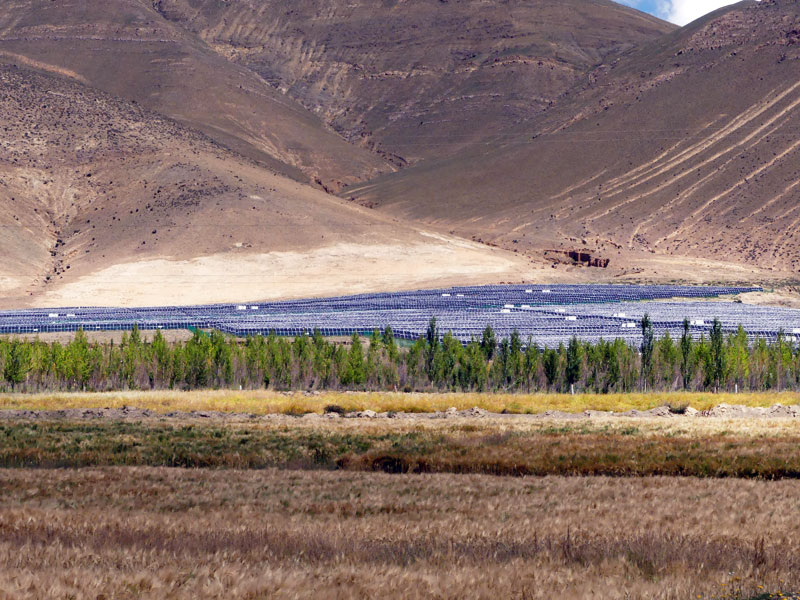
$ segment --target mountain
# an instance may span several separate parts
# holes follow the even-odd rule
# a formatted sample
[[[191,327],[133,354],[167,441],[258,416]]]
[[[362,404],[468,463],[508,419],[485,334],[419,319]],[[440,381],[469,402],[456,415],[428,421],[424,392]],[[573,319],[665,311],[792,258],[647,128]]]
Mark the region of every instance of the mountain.
[[[281,0],[159,0],[154,4],[165,18],[197,34],[219,54],[252,71],[319,116],[353,144],[373,149],[398,166],[414,164],[505,134],[546,110],[589,69],[618,53],[674,30],[672,25],[607,0],[504,0],[498,3],[481,0]]]
[[[229,301],[429,285],[439,282],[518,276],[524,262],[511,254],[428,232],[338,200],[321,191],[266,170],[261,164],[233,152],[209,137],[164,116],[66,78],[21,67],[0,65],[0,112],[3,116],[0,159],[0,301],[4,307],[25,305],[172,304]]]
[[[793,0],[766,0],[736,4],[617,56],[592,70],[569,90],[554,107],[505,138],[348,189],[343,195],[399,217],[418,220],[461,235],[518,251],[530,257],[555,259],[563,252],[573,252],[571,258],[603,265],[607,259],[616,276],[683,279],[708,266],[707,278],[796,278],[800,265],[800,141],[800,84],[796,78],[800,61],[800,4]]]
[[[190,32],[164,19],[149,0],[7,0],[0,10],[0,60],[7,63],[25,65],[67,77],[165,115],[207,135],[216,141],[276,171],[301,181],[313,182],[333,190],[343,183],[365,179],[394,168],[375,154],[347,143],[316,116],[272,87],[256,74],[223,58]]]
[[[794,0],[742,1],[681,29],[607,0],[141,0],[9,0],[0,11],[0,294],[2,306],[85,304],[174,304],[316,295],[463,283],[511,281],[772,281],[796,279],[800,265],[798,159],[800,7]]]

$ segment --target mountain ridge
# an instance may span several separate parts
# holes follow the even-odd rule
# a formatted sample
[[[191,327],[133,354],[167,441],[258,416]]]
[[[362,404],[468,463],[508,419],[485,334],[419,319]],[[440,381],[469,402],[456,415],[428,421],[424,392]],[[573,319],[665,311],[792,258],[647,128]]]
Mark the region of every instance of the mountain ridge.
[[[347,140],[376,151],[401,167],[481,141],[545,110],[585,70],[620,50],[674,29],[672,25],[607,0],[544,0],[534,4],[514,0],[492,5],[478,0],[462,0],[458,2],[338,0],[321,5],[314,0],[283,0],[224,2],[217,0],[158,0],[157,5],[165,17],[186,27],[219,52],[260,75],[290,97],[319,115]]]
[[[0,305],[7,307],[26,305],[187,304],[304,294],[315,295],[323,291],[409,285],[485,277],[502,277],[521,270],[524,262],[499,250],[489,254],[479,246],[428,234],[423,230],[345,203],[321,191],[265,170],[262,165],[238,155],[207,136],[142,107],[69,80],[28,69],[0,64],[0,111],[7,119],[2,131],[0,169]],[[420,261],[426,261],[429,267],[417,270]]]
[[[787,281],[796,279],[800,265],[798,179],[800,85],[793,73],[800,56],[800,8],[790,0],[747,1],[721,10],[681,29],[605,0],[506,1],[492,12],[482,0],[385,2],[296,0],[160,0],[12,1],[0,14],[0,112],[9,124],[0,133],[0,248],[7,259],[0,267],[0,304],[78,303],[84,296],[108,303],[156,303],[161,294],[175,303],[240,300],[395,289],[460,282],[541,281]]]
[[[80,82],[158,112],[200,131],[237,152],[264,164],[267,168],[298,180],[334,188],[344,181],[362,180],[394,168],[379,157],[346,143],[306,109],[275,90],[255,74],[221,57],[197,37],[160,16],[151,2],[144,0],[65,0],[55,3],[32,0],[10,0],[0,14],[0,60],[13,63],[21,58],[31,66],[78,78]]]
[[[459,214],[460,222],[449,223],[454,232],[541,256],[547,248],[586,250],[621,264],[645,260],[648,255],[713,258],[751,267],[755,278],[774,270],[791,279],[800,266],[795,219],[797,162],[798,89],[791,70],[800,58],[797,42],[800,14],[796,2],[746,2],[718,11],[668,36],[643,46],[592,72],[540,124],[540,131],[526,132],[495,145],[355,186],[343,192],[344,197],[396,214],[430,223],[441,223],[446,214]],[[440,190],[440,203],[415,203],[409,190],[430,188],[433,179]],[[492,213],[482,210],[491,196]]]

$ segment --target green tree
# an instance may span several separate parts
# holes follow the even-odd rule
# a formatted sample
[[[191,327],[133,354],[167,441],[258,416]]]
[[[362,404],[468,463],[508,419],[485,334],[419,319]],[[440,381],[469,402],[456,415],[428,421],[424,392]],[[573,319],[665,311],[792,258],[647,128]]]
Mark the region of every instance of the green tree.
[[[506,373],[506,364],[509,360],[510,352],[510,344],[508,339],[504,338],[500,342],[497,348],[494,359],[490,367],[490,373],[492,384],[495,388],[499,387],[506,388],[508,384]]]
[[[770,354],[769,347],[764,338],[758,337],[751,347],[751,356],[750,360],[751,366],[751,381],[750,386],[751,390],[767,390],[772,389],[774,383],[772,376],[770,365]]]
[[[577,337],[573,336],[569,342],[566,353],[566,376],[567,384],[571,387],[580,381],[582,376],[583,358],[583,354],[581,345]]]
[[[497,347],[497,343],[495,334],[491,326],[487,325],[482,334],[480,346],[485,356],[486,360],[492,360],[495,354]]]
[[[530,338],[528,340],[524,355],[524,368],[527,390],[531,391],[533,387],[537,384],[538,371],[541,359],[541,353],[537,347]]]
[[[122,346],[122,378],[128,388],[135,389],[138,387],[138,379],[137,375],[139,370],[142,366],[143,346],[141,336],[138,325],[134,324],[132,329],[130,335],[123,335]]]
[[[15,339],[11,341],[7,351],[4,369],[4,379],[13,386],[23,383],[25,381],[32,366],[32,354],[30,344]]]
[[[343,380],[348,377],[346,373],[347,368],[348,354],[343,345],[337,345],[334,350],[333,355],[333,364],[337,379],[341,385],[346,385]]]
[[[426,372],[430,381],[434,382],[436,378],[435,368],[437,356],[440,350],[439,332],[437,326],[437,320],[434,316],[430,321],[426,333]]]
[[[700,340],[694,344],[693,351],[693,363],[701,370],[700,375],[702,376],[703,388],[707,389],[713,385],[712,375],[713,371],[712,361],[709,343],[706,340],[705,335],[701,335]]]
[[[466,348],[462,358],[462,388],[471,390],[482,391],[486,388],[488,381],[488,368],[485,355],[483,350],[478,342],[472,341]]]
[[[597,392],[601,391],[601,387],[603,362],[603,349],[605,342],[601,339],[595,344],[587,344],[585,351],[586,363],[586,380],[585,384],[587,389]]]
[[[381,334],[376,328],[371,335],[369,347],[367,351],[367,355],[365,367],[365,378],[367,383],[373,388],[381,386],[382,364],[382,346]]]
[[[732,375],[737,386],[741,389],[749,379],[750,371],[750,353],[748,337],[743,327],[740,324],[737,331],[729,340],[727,362],[731,369]]]
[[[557,381],[559,375],[560,365],[559,366],[560,359],[558,351],[548,347],[544,352],[543,361],[543,366],[548,388],[551,389]]]
[[[272,386],[279,389],[291,389],[292,385],[292,372],[293,370],[291,346],[287,340],[279,337],[271,333],[267,341],[267,349],[268,369]]]
[[[303,334],[295,337],[292,347],[292,351],[298,383],[300,385],[304,387],[308,387],[308,382],[312,374],[314,358],[313,345],[311,340],[307,335]]]
[[[65,347],[66,359],[68,367],[69,378],[75,386],[81,389],[85,388],[92,374],[92,364],[90,360],[90,350],[88,340],[84,331],[80,329],[76,333],[72,341]]]
[[[790,373],[791,369],[793,350],[791,342],[787,340],[784,331],[781,329],[778,334],[778,339],[775,345],[776,349],[778,367],[777,371],[778,391],[782,390],[786,383],[786,376]]]
[[[642,367],[641,372],[644,388],[646,392],[648,382],[652,379],[654,343],[654,335],[652,321],[646,312],[642,318],[641,325],[643,339],[640,350],[641,354],[641,363]]]
[[[363,347],[358,333],[353,333],[351,340],[351,346],[349,350],[343,376],[340,381],[347,386],[359,386],[363,384],[366,379]]]
[[[508,355],[504,366],[506,382],[515,390],[520,387],[523,373],[524,362],[522,339],[517,329],[514,329],[509,339]]]
[[[399,350],[391,326],[387,325],[382,334],[382,342],[385,349],[391,362],[397,363],[399,355]]]
[[[211,351],[212,370],[216,385],[224,384],[229,386],[233,381],[233,375],[234,371],[233,364],[232,348],[227,342],[224,335],[217,331],[212,331],[210,335]]]
[[[685,317],[683,324],[683,333],[680,342],[680,353],[681,357],[680,370],[684,389],[688,390],[691,383],[694,377],[693,346],[693,340],[690,331],[690,321]]]
[[[603,367],[605,372],[605,376],[603,382],[603,391],[607,393],[612,390],[616,391],[617,387],[622,379],[621,358],[620,354],[624,351],[624,345],[618,341],[605,344],[603,350]]]
[[[725,360],[726,356],[724,344],[724,337],[721,322],[715,317],[712,326],[710,336],[710,354],[708,363],[708,369],[707,376],[716,391],[719,389],[720,385],[724,383],[725,367]]]
[[[185,386],[187,377],[186,358],[184,346],[179,344],[174,347],[172,353],[170,383],[169,381],[170,388],[181,388]]]
[[[669,390],[674,387],[676,367],[678,360],[678,350],[668,330],[667,330],[662,338],[658,341],[657,346],[658,353],[656,361],[662,386]]]
[[[170,372],[172,361],[171,350],[162,334],[161,330],[157,330],[153,338],[152,347],[155,363],[155,371],[150,379],[159,383],[159,385],[164,385],[170,380]]]
[[[213,348],[209,336],[202,332],[197,330],[186,344],[184,351],[185,360],[186,384],[190,387],[194,389],[208,387],[212,384],[213,360]]]
[[[464,350],[463,345],[453,335],[449,330],[442,339],[440,365],[438,365],[436,370],[440,384],[449,389],[457,389],[460,379],[460,367]]]
[[[318,387],[326,388],[331,384],[333,373],[333,361],[335,348],[324,338],[319,330],[315,330],[313,337],[313,369]]]

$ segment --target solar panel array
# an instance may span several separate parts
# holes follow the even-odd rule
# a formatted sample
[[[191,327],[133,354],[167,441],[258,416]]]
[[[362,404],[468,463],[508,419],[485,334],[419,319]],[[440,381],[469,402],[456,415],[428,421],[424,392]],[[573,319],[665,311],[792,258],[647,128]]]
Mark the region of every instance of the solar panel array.
[[[450,331],[463,342],[479,337],[488,324],[500,338],[507,337],[515,330],[541,346],[554,346],[567,341],[574,335],[586,341],[621,338],[636,343],[641,339],[640,320],[645,312],[649,313],[658,336],[668,330],[674,336],[681,335],[683,318],[690,318],[694,337],[707,333],[715,316],[729,332],[743,325],[750,336],[775,339],[781,329],[790,336],[800,337],[800,311],[747,305],[730,302],[705,302],[701,300],[761,290],[760,288],[608,285],[530,285],[465,287],[397,293],[364,294],[346,297],[309,299],[278,302],[179,307],[38,309],[0,312],[0,333],[13,334],[51,332],[130,330],[135,324],[142,330],[195,328],[215,329],[239,336],[275,334],[286,336],[302,335],[318,329],[326,336],[348,336],[355,332],[365,334],[391,326],[398,338],[414,340],[425,332],[432,317],[436,317],[442,332]]]

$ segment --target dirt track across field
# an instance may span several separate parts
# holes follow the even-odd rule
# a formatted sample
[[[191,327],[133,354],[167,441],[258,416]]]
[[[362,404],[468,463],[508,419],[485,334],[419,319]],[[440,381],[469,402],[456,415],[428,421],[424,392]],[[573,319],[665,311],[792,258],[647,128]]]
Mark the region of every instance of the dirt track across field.
[[[327,412],[323,414],[309,413],[301,415],[279,414],[258,415],[251,413],[212,411],[173,411],[162,413],[134,407],[108,408],[76,408],[56,410],[0,410],[0,421],[33,420],[92,420],[96,419],[137,421],[144,420],[176,421],[195,420],[214,422],[223,421],[278,421],[295,422],[299,419],[310,421],[318,421],[342,419],[364,419],[409,420],[476,419],[512,421],[548,420],[561,420],[576,421],[609,418],[648,419],[682,419],[688,421],[694,419],[791,419],[800,418],[800,405],[787,406],[778,404],[768,408],[750,407],[739,405],[721,404],[708,410],[698,411],[690,407],[677,411],[667,406],[658,407],[647,411],[633,410],[621,412],[588,410],[580,413],[572,413],[551,410],[536,414],[492,413],[477,407],[466,410],[449,409],[445,411],[429,413],[385,412],[379,413],[369,410],[343,413],[337,412]]]

